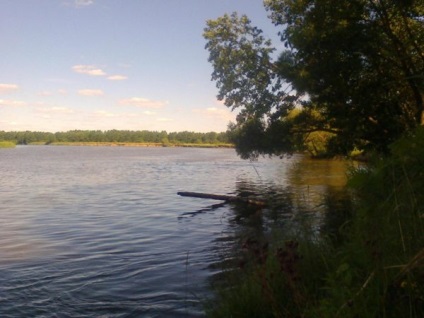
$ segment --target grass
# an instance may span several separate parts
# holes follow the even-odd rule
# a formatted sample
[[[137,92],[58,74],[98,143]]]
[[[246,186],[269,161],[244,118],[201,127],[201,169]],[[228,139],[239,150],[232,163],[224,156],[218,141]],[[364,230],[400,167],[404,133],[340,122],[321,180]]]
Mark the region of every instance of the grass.
[[[207,314],[211,317],[418,317],[424,317],[424,129],[420,129],[392,145],[392,155],[388,158],[373,160],[366,169],[352,171],[348,186],[353,196],[352,203],[344,207],[351,210],[338,228],[337,235],[328,231],[315,232],[305,227],[292,234],[278,233],[279,239],[270,241],[266,244],[254,242],[247,246],[248,260],[238,270],[229,272],[226,278],[227,284],[216,288],[216,298],[207,305]]]
[[[12,142],[8,141],[0,141],[0,148],[15,148],[16,146],[16,144]]]

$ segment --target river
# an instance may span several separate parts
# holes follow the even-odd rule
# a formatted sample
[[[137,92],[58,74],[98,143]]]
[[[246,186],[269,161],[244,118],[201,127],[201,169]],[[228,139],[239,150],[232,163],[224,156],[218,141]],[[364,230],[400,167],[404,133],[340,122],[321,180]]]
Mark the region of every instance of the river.
[[[203,317],[203,301],[211,297],[210,280],[221,272],[224,259],[240,236],[259,231],[263,234],[275,227],[288,225],[298,214],[314,214],[313,221],[318,228],[325,218],[323,205],[326,195],[344,184],[346,163],[338,161],[311,161],[301,156],[282,159],[276,158],[263,158],[256,162],[245,161],[238,158],[233,149],[109,147],[39,146],[19,146],[14,149],[0,149],[0,317]],[[229,205],[217,205],[217,201],[177,196],[177,191],[189,191],[236,195],[251,195],[272,201],[271,207],[262,210]]]

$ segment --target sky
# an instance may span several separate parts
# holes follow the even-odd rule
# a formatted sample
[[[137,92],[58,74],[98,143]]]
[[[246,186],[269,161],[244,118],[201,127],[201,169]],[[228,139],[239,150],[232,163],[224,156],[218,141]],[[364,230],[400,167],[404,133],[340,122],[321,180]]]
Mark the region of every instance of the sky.
[[[215,82],[211,81],[212,65],[207,61],[208,55],[202,34],[208,20],[236,11],[240,14],[246,14],[265,34],[276,42],[278,29],[273,26],[263,6],[262,0],[0,0],[0,131],[39,131],[52,132],[74,130],[130,130],[218,132],[225,131],[229,122],[235,120],[235,114],[215,98],[218,92]]]

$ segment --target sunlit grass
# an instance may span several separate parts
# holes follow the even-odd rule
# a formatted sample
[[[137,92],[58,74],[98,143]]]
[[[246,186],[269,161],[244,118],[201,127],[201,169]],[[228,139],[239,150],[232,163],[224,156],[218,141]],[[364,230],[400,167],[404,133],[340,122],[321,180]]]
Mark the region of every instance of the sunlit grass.
[[[16,144],[12,142],[8,141],[0,141],[0,148],[15,148],[16,146]]]

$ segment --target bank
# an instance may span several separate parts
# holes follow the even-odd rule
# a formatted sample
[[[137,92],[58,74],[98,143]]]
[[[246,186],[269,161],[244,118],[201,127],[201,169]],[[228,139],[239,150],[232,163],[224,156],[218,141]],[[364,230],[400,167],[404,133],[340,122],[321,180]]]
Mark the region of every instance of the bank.
[[[235,268],[225,270],[226,278],[213,285],[217,296],[206,304],[208,317],[424,317],[424,192],[424,129],[419,129],[415,133],[396,142],[391,147],[391,156],[384,158],[374,158],[365,166],[351,171],[346,189],[350,199],[333,212],[341,214],[342,220],[330,228],[311,229],[306,226],[297,231],[286,233],[276,231],[275,239],[264,242],[256,242],[244,246],[249,256],[247,261]]]
[[[234,148],[234,145],[229,143],[180,143],[148,142],[81,142],[78,141],[74,142],[32,142],[27,145],[38,145],[61,146],[96,146],[119,147],[181,147],[204,148]]]

